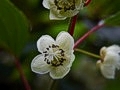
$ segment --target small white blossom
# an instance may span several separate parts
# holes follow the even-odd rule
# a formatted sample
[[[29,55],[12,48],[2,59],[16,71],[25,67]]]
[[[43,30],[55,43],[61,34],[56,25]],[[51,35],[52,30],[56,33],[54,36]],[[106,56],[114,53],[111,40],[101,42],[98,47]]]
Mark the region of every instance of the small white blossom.
[[[43,6],[48,9],[50,9],[50,19],[53,20],[53,19],[56,20],[63,20],[67,18],[67,17],[71,17],[79,13],[79,11],[83,8],[85,0],[43,0]]]
[[[54,79],[58,79],[62,78],[70,71],[70,67],[71,67],[73,62],[75,58],[74,54],[73,53],[74,41],[73,37],[68,33],[63,31],[59,33],[55,41],[51,36],[47,35],[44,35],[39,38],[37,42],[37,46],[38,50],[41,54],[37,55],[32,61],[31,66],[32,71],[37,73],[42,74],[49,73],[52,78]]]
[[[105,78],[112,79],[114,79],[115,75],[115,70],[118,69],[119,71],[120,67],[120,47],[116,45],[113,45],[109,47],[102,47],[100,51],[101,60],[97,61],[97,65],[100,67],[101,71],[101,72]]]

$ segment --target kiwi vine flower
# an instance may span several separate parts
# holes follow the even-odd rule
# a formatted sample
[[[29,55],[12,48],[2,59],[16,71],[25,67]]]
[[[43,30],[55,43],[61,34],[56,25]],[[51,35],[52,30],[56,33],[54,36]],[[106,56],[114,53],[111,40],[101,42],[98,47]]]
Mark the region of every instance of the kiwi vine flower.
[[[38,50],[41,54],[37,55],[32,61],[31,66],[32,71],[36,73],[43,74],[49,73],[52,78],[55,79],[60,79],[64,77],[70,70],[70,69],[75,58],[75,57],[73,53],[74,40],[72,36],[68,33],[63,31],[61,32],[60,32],[56,38],[56,40],[54,40],[51,36],[47,35],[44,35],[39,38],[37,42],[37,46]]]
[[[113,45],[109,47],[102,47],[100,51],[101,60],[97,61],[97,65],[100,67],[101,71],[101,72],[105,78],[112,79],[114,79],[115,75],[116,68],[118,71],[120,68],[120,47],[117,45]]]
[[[86,0],[43,0],[43,6],[48,9],[50,9],[50,16],[49,16],[52,21],[53,19],[56,20],[63,20],[67,18],[67,17],[71,17],[74,16],[79,13],[79,12],[83,7]]]

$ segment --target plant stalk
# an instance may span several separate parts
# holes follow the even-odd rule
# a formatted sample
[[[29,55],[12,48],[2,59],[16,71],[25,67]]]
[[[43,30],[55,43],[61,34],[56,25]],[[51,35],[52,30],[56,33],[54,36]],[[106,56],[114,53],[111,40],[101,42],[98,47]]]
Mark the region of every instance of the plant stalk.
[[[68,31],[71,36],[73,36],[74,32],[75,26],[77,19],[78,15],[73,16],[70,20],[70,22],[69,26]]]
[[[103,24],[105,23],[100,23],[102,24],[99,24],[94,27],[86,33],[75,42],[74,48],[75,48],[80,44],[90,35],[94,32],[98,30],[105,25]]]
[[[20,75],[22,81],[24,85],[26,90],[31,90],[31,88],[25,76],[21,66],[21,63],[20,63],[18,58],[16,56],[15,59],[15,64],[18,71]]]
[[[100,56],[92,53],[90,52],[84,51],[86,50],[79,49],[75,49],[75,51],[80,52],[87,55],[100,59]]]

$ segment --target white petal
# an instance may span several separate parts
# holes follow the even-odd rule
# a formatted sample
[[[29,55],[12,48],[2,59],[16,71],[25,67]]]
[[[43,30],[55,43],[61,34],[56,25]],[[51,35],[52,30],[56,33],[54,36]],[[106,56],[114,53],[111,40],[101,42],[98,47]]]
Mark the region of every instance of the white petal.
[[[50,7],[49,0],[43,0],[43,2],[42,3],[45,8],[50,9]]]
[[[46,48],[47,48],[56,42],[54,40],[51,36],[47,35],[44,35],[42,36],[38,39],[37,44],[38,51],[42,53],[42,52],[46,50]]]
[[[51,9],[50,12],[50,17],[49,15],[51,21],[52,20],[63,20],[67,18],[65,17],[58,17],[58,15],[57,10],[55,10]],[[55,6],[55,8],[56,8],[56,7]]]
[[[106,52],[106,55],[104,59],[104,63],[114,65],[114,66],[118,63],[120,62],[118,62],[120,57],[119,56],[119,55],[111,51],[108,52]]]
[[[102,47],[100,50],[100,55],[103,60],[104,58],[105,57],[107,48],[106,47]]]
[[[101,61],[102,60],[98,60],[96,63],[96,65],[99,69],[102,63],[101,62]]]
[[[107,49],[107,52],[112,51],[115,53],[116,53],[120,52],[120,47],[117,45],[111,45],[113,46],[109,46]]]
[[[68,75],[69,70],[70,72],[70,67],[66,67],[61,66],[57,67],[53,67],[53,68],[50,73],[50,76],[54,79],[59,79],[63,78],[67,73]]]
[[[31,67],[32,71],[40,74],[44,74],[49,72],[50,70],[50,66],[44,61],[44,57],[41,53],[40,55],[38,55],[32,60]]]
[[[100,66],[101,70],[102,73],[104,77],[110,79],[114,79],[115,75],[115,67],[111,65],[106,65],[104,64]]]
[[[120,69],[120,57],[118,53],[117,52],[113,52],[112,50],[112,52],[110,51],[106,54],[110,54],[106,56],[106,59],[109,59],[109,63],[113,64],[117,69]],[[111,63],[110,61],[111,59]]]
[[[79,9],[83,9],[84,3],[84,1],[82,0],[76,0],[75,5],[76,3],[76,9],[81,10]]]
[[[72,53],[70,62],[69,67],[71,67],[73,62],[75,59],[75,55],[73,54]]]
[[[62,32],[59,33],[56,39],[56,43],[64,50],[65,50],[65,53],[69,54],[70,52],[70,55],[72,51],[73,53],[72,49],[73,51],[74,44],[74,40],[72,36],[67,32],[62,31]]]
[[[69,55],[67,55],[65,56],[66,60],[63,62],[63,66],[67,66],[71,67],[73,62],[75,59],[75,55],[73,54]]]
[[[116,45],[113,45],[107,48],[107,53],[105,59],[108,60],[110,61],[108,62],[113,62],[110,64],[114,64],[114,66],[118,69],[120,69],[120,54],[119,56],[120,51],[120,47]]]

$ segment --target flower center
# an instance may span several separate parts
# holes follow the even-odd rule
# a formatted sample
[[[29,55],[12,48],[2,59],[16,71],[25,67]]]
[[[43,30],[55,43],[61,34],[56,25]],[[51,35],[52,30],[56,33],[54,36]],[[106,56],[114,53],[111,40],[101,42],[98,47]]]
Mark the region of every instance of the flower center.
[[[45,59],[44,60],[47,64],[51,64],[51,65],[56,67],[62,65],[64,64],[62,63],[66,60],[65,57],[65,53],[64,55],[65,51],[58,46],[59,45],[52,44],[52,46],[47,47],[45,51],[43,52]]]
[[[54,0],[55,5],[56,5],[58,10],[64,10],[66,12],[68,10],[74,10],[75,8],[75,0]]]

